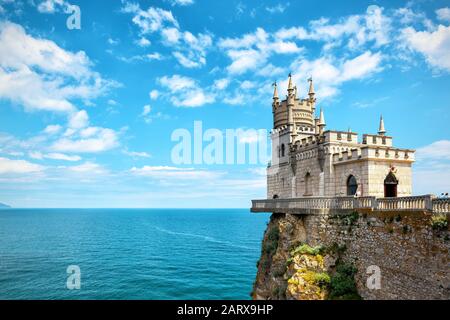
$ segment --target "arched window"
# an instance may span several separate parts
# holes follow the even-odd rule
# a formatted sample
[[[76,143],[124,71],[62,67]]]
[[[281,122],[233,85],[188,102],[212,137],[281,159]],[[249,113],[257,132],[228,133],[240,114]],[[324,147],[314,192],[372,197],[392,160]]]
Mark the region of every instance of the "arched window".
[[[285,146],[283,143],[281,146],[281,157],[284,157],[285,155]]]
[[[350,175],[347,180],[347,194],[348,196],[352,196],[356,194],[358,186],[356,178],[352,175]]]
[[[304,182],[305,186],[305,191],[304,196],[308,196],[312,195],[310,188],[311,188],[310,183],[311,185],[311,175],[308,171],[305,176]]]
[[[384,181],[384,196],[387,197],[397,197],[397,189],[398,181],[395,175],[391,170],[388,175],[386,177]]]
[[[273,199],[278,199],[279,197],[276,193],[274,196],[273,194]]]

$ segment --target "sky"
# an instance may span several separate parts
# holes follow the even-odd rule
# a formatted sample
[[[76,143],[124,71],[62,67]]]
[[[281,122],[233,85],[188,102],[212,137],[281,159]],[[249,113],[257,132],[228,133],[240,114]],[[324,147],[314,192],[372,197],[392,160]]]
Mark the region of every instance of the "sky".
[[[254,144],[262,154],[269,149],[255,133],[272,128],[272,83],[277,80],[282,96],[286,89],[287,76],[291,71],[300,96],[306,96],[309,76],[314,79],[318,107],[323,109],[328,129],[351,130],[360,134],[377,132],[380,114],[384,117],[386,129],[397,147],[416,149],[416,162],[413,167],[413,193],[418,194],[450,192],[450,5],[448,1],[339,1],[322,1],[236,0],[222,1],[188,0],[137,1],[27,0],[0,0],[0,201],[15,207],[137,207],[201,208],[222,207],[249,208],[251,199],[266,198],[266,158],[262,156],[255,161],[211,161],[195,158],[195,147],[202,151],[209,143],[207,132],[224,133],[228,130],[240,130],[245,133],[236,138],[236,146],[243,145],[249,153]],[[174,154],[184,133],[191,134],[192,163],[176,161]]]

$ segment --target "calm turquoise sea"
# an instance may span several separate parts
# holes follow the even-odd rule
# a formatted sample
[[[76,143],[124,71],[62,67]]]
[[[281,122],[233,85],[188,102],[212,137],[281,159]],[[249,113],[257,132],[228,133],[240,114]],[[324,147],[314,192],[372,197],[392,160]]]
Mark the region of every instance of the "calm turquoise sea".
[[[35,209],[26,210],[8,209],[0,211],[0,299],[248,299],[256,273],[256,263],[259,257],[261,241],[269,216],[262,214],[251,214],[248,209],[243,210],[191,209],[182,210],[162,209],[143,210],[125,209]],[[66,270],[69,265],[78,265],[81,271],[81,290],[68,290],[66,284],[68,276]]]

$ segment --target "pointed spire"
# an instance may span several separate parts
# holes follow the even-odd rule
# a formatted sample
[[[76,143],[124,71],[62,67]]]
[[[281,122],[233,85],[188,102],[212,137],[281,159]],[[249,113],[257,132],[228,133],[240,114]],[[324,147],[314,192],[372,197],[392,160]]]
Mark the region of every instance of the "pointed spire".
[[[326,125],[324,115],[322,108],[320,110],[320,114],[319,121],[317,125],[319,130],[319,135],[321,135],[323,134],[323,130]]]
[[[381,114],[380,119],[379,128],[378,133],[379,135],[384,136],[386,132],[384,124],[383,116]]]
[[[319,126],[324,126],[326,125],[324,117],[324,114],[322,109],[321,107],[320,111]]]
[[[297,87],[295,84],[294,89],[294,98],[297,98]]]
[[[294,90],[292,80],[292,75],[293,74],[289,73],[288,82],[288,91],[293,90]]]
[[[309,85],[309,93],[308,93],[310,97],[315,95],[314,87],[313,84],[313,80],[311,76],[308,80],[310,84]]]
[[[274,88],[273,98],[274,100],[278,100],[279,99],[277,87],[277,83],[276,80],[273,84]]]

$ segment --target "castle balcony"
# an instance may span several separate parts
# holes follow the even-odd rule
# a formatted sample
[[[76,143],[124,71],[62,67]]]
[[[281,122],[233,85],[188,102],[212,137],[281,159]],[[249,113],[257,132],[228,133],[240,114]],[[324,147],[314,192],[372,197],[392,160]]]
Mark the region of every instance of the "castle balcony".
[[[400,197],[393,198],[357,197],[350,196],[346,197],[309,197],[285,199],[280,199],[252,200],[252,205],[251,212],[289,213],[294,214],[318,214],[327,210],[347,210],[362,209],[372,211],[426,211],[436,213],[450,213],[450,198],[436,198],[432,195]]]

